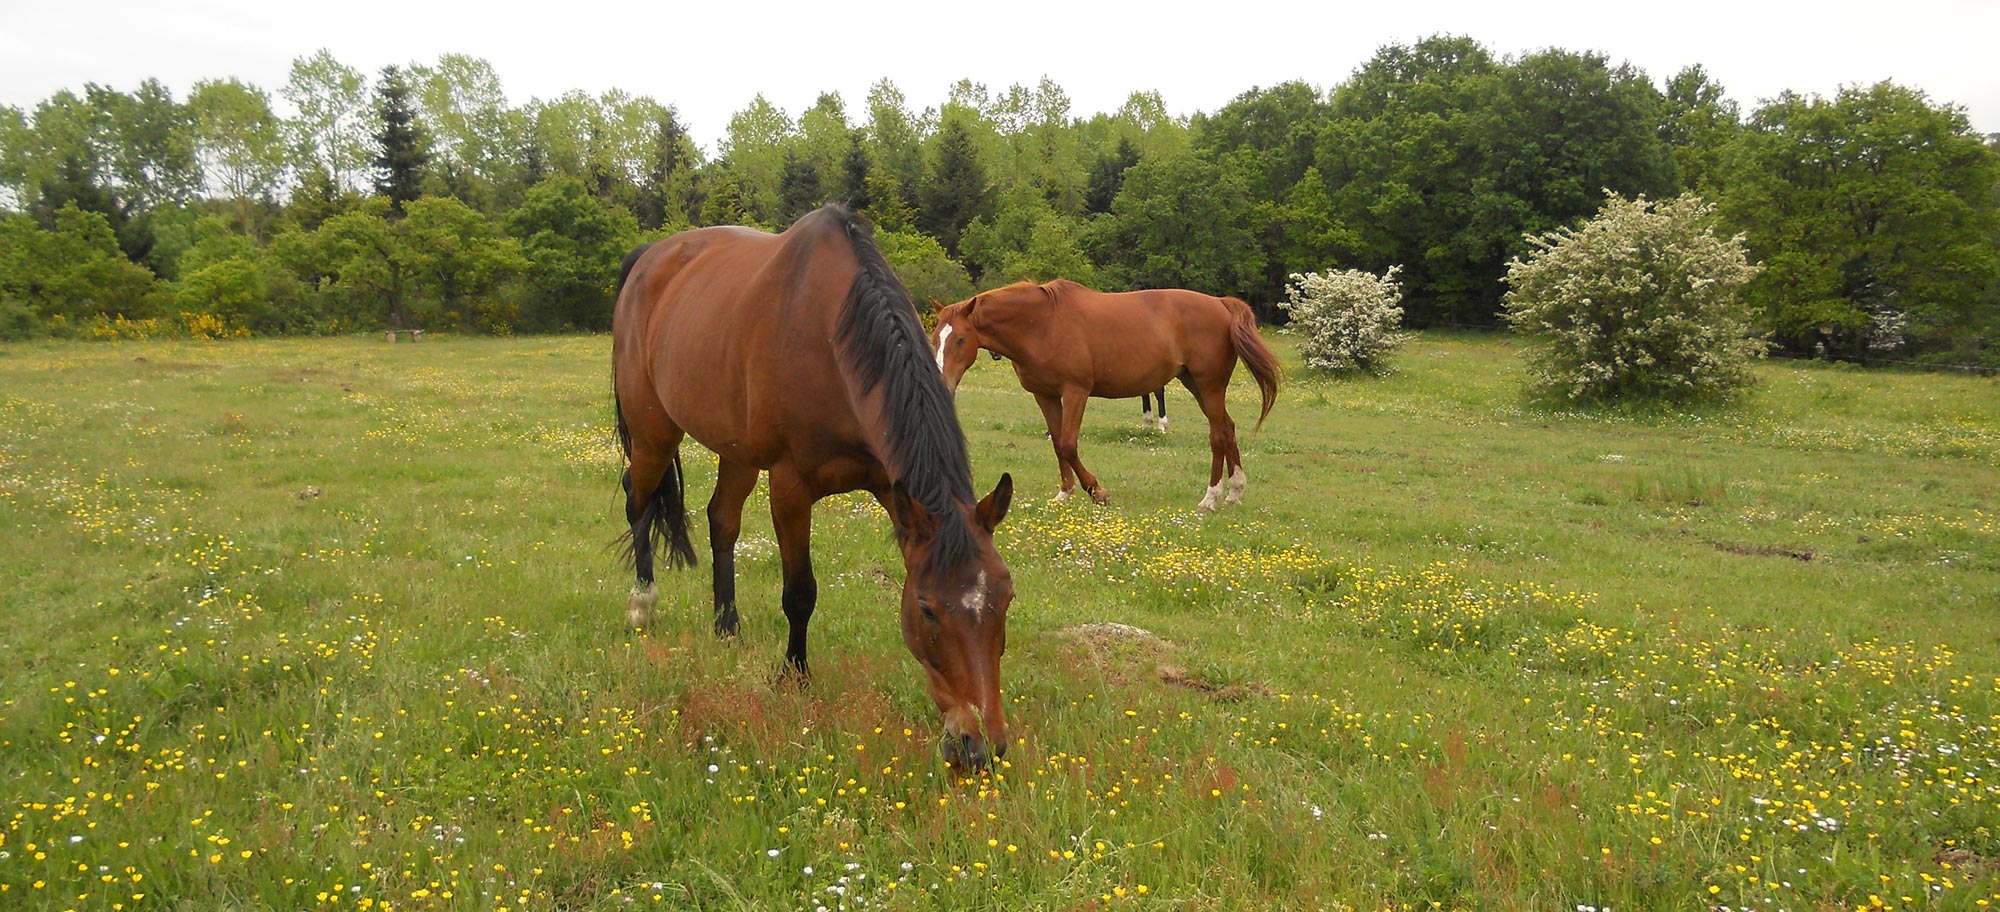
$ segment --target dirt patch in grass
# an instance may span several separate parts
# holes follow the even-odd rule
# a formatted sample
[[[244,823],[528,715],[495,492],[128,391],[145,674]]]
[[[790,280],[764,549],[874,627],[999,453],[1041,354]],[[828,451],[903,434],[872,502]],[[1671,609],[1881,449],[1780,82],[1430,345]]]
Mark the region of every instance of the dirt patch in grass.
[[[1159,680],[1166,684],[1205,693],[1218,702],[1236,702],[1254,696],[1268,696],[1271,690],[1259,682],[1246,680],[1231,680],[1223,676],[1208,672],[1192,671],[1177,665],[1161,665],[1157,670]]]
[[[219,370],[222,365],[196,362],[191,362],[156,360],[143,356],[135,356],[132,363],[150,370],[172,373],[184,373],[209,370]]]
[[[1813,561],[1817,555],[1810,549],[1779,545],[1755,545],[1704,539],[1704,543],[1718,550],[1741,555],[1763,557],[1783,557],[1805,562]]]

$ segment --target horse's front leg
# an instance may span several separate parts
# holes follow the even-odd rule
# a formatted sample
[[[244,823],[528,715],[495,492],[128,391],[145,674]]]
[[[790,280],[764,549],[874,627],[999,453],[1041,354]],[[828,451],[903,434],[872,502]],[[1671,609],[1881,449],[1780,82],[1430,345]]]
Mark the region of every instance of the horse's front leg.
[[[1088,400],[1088,391],[1073,389],[1065,391],[1061,401],[1062,431],[1056,436],[1058,455],[1073,469],[1089,495],[1100,505],[1108,504],[1109,498],[1094,475],[1089,472],[1080,461],[1077,449],[1085,406]]]
[[[1060,398],[1036,393],[1035,398],[1044,416],[1049,436],[1057,458],[1060,476],[1060,487],[1055,499],[1062,502],[1068,499],[1075,484],[1075,475],[1061,443],[1061,431],[1063,424],[1063,404]]]
[[[737,635],[738,615],[735,606],[734,549],[740,535],[743,505],[756,486],[759,471],[756,467],[723,460],[719,463],[716,486],[707,508],[713,572],[714,630],[719,637],[731,637]]]
[[[783,570],[782,608],[790,625],[786,656],[789,667],[803,678],[809,675],[807,656],[807,638],[809,622],[815,608],[817,591],[810,559],[810,532],[811,508],[817,497],[796,474],[774,468],[770,474],[770,497],[773,522]]]

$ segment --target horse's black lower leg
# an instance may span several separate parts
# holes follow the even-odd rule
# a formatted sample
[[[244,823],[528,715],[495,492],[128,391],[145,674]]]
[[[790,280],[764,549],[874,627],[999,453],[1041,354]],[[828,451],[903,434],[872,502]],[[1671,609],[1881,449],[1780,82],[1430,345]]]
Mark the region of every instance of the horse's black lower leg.
[[[640,589],[652,585],[654,581],[654,549],[651,534],[652,519],[647,508],[651,501],[650,496],[642,500],[633,497],[631,472],[629,468],[622,474],[621,485],[627,493],[626,513],[632,539],[631,545],[636,581]]]
[[[801,675],[810,676],[806,653],[809,623],[816,605],[816,580],[809,566],[795,573],[787,572],[783,588],[782,605],[789,624],[789,634],[786,653],[787,662],[790,669]]]
[[[738,632],[739,620],[735,604],[733,544],[725,547],[713,547],[715,535],[711,532],[713,563],[714,633],[720,637],[735,637]]]
[[[738,629],[738,617],[735,605],[734,549],[740,533],[742,505],[756,486],[758,469],[724,461],[718,465],[717,483],[707,509],[713,570],[714,628],[717,636],[734,637]]]
[[[807,638],[810,619],[816,605],[817,587],[810,560],[810,531],[811,509],[815,496],[792,475],[775,470],[770,475],[770,494],[774,532],[777,539],[783,571],[782,607],[789,625],[786,659],[790,670],[802,678],[809,674],[807,659]]]
[[[627,626],[632,629],[644,628],[652,623],[654,609],[657,603],[657,590],[654,584],[654,545],[653,530],[658,504],[650,487],[659,483],[654,473],[643,473],[639,479],[636,493],[632,469],[628,468],[620,481],[627,494],[626,510],[635,583],[627,603]]]

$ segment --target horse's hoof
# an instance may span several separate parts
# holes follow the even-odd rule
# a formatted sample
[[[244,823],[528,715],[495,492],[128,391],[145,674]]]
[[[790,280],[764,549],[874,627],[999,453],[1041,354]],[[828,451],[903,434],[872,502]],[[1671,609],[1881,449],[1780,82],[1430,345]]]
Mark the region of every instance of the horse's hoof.
[[[650,626],[653,620],[654,610],[658,600],[657,586],[649,585],[642,589],[635,586],[628,597],[627,625],[630,630],[640,630]]]
[[[1062,489],[1054,496],[1053,500],[1058,503],[1066,502],[1072,495],[1072,490],[1068,489]]]
[[[1108,506],[1110,502],[1110,496],[1100,487],[1091,491],[1090,496],[1095,503],[1100,506]]]
[[[1158,420],[1157,431],[1163,435],[1168,429],[1168,418],[1163,417]]]
[[[716,637],[724,639],[731,639],[736,637],[738,632],[738,617],[734,609],[730,608],[725,613],[718,613],[714,620],[714,630]]]

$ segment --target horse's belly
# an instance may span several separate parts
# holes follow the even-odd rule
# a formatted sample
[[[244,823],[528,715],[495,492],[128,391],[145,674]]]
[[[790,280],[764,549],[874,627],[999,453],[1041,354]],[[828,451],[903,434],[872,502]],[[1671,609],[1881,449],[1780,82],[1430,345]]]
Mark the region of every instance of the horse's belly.
[[[1178,374],[1178,364],[1162,364],[1148,368],[1115,372],[1108,376],[1100,375],[1094,382],[1091,393],[1094,397],[1112,399],[1137,397],[1141,395],[1158,392]]]

